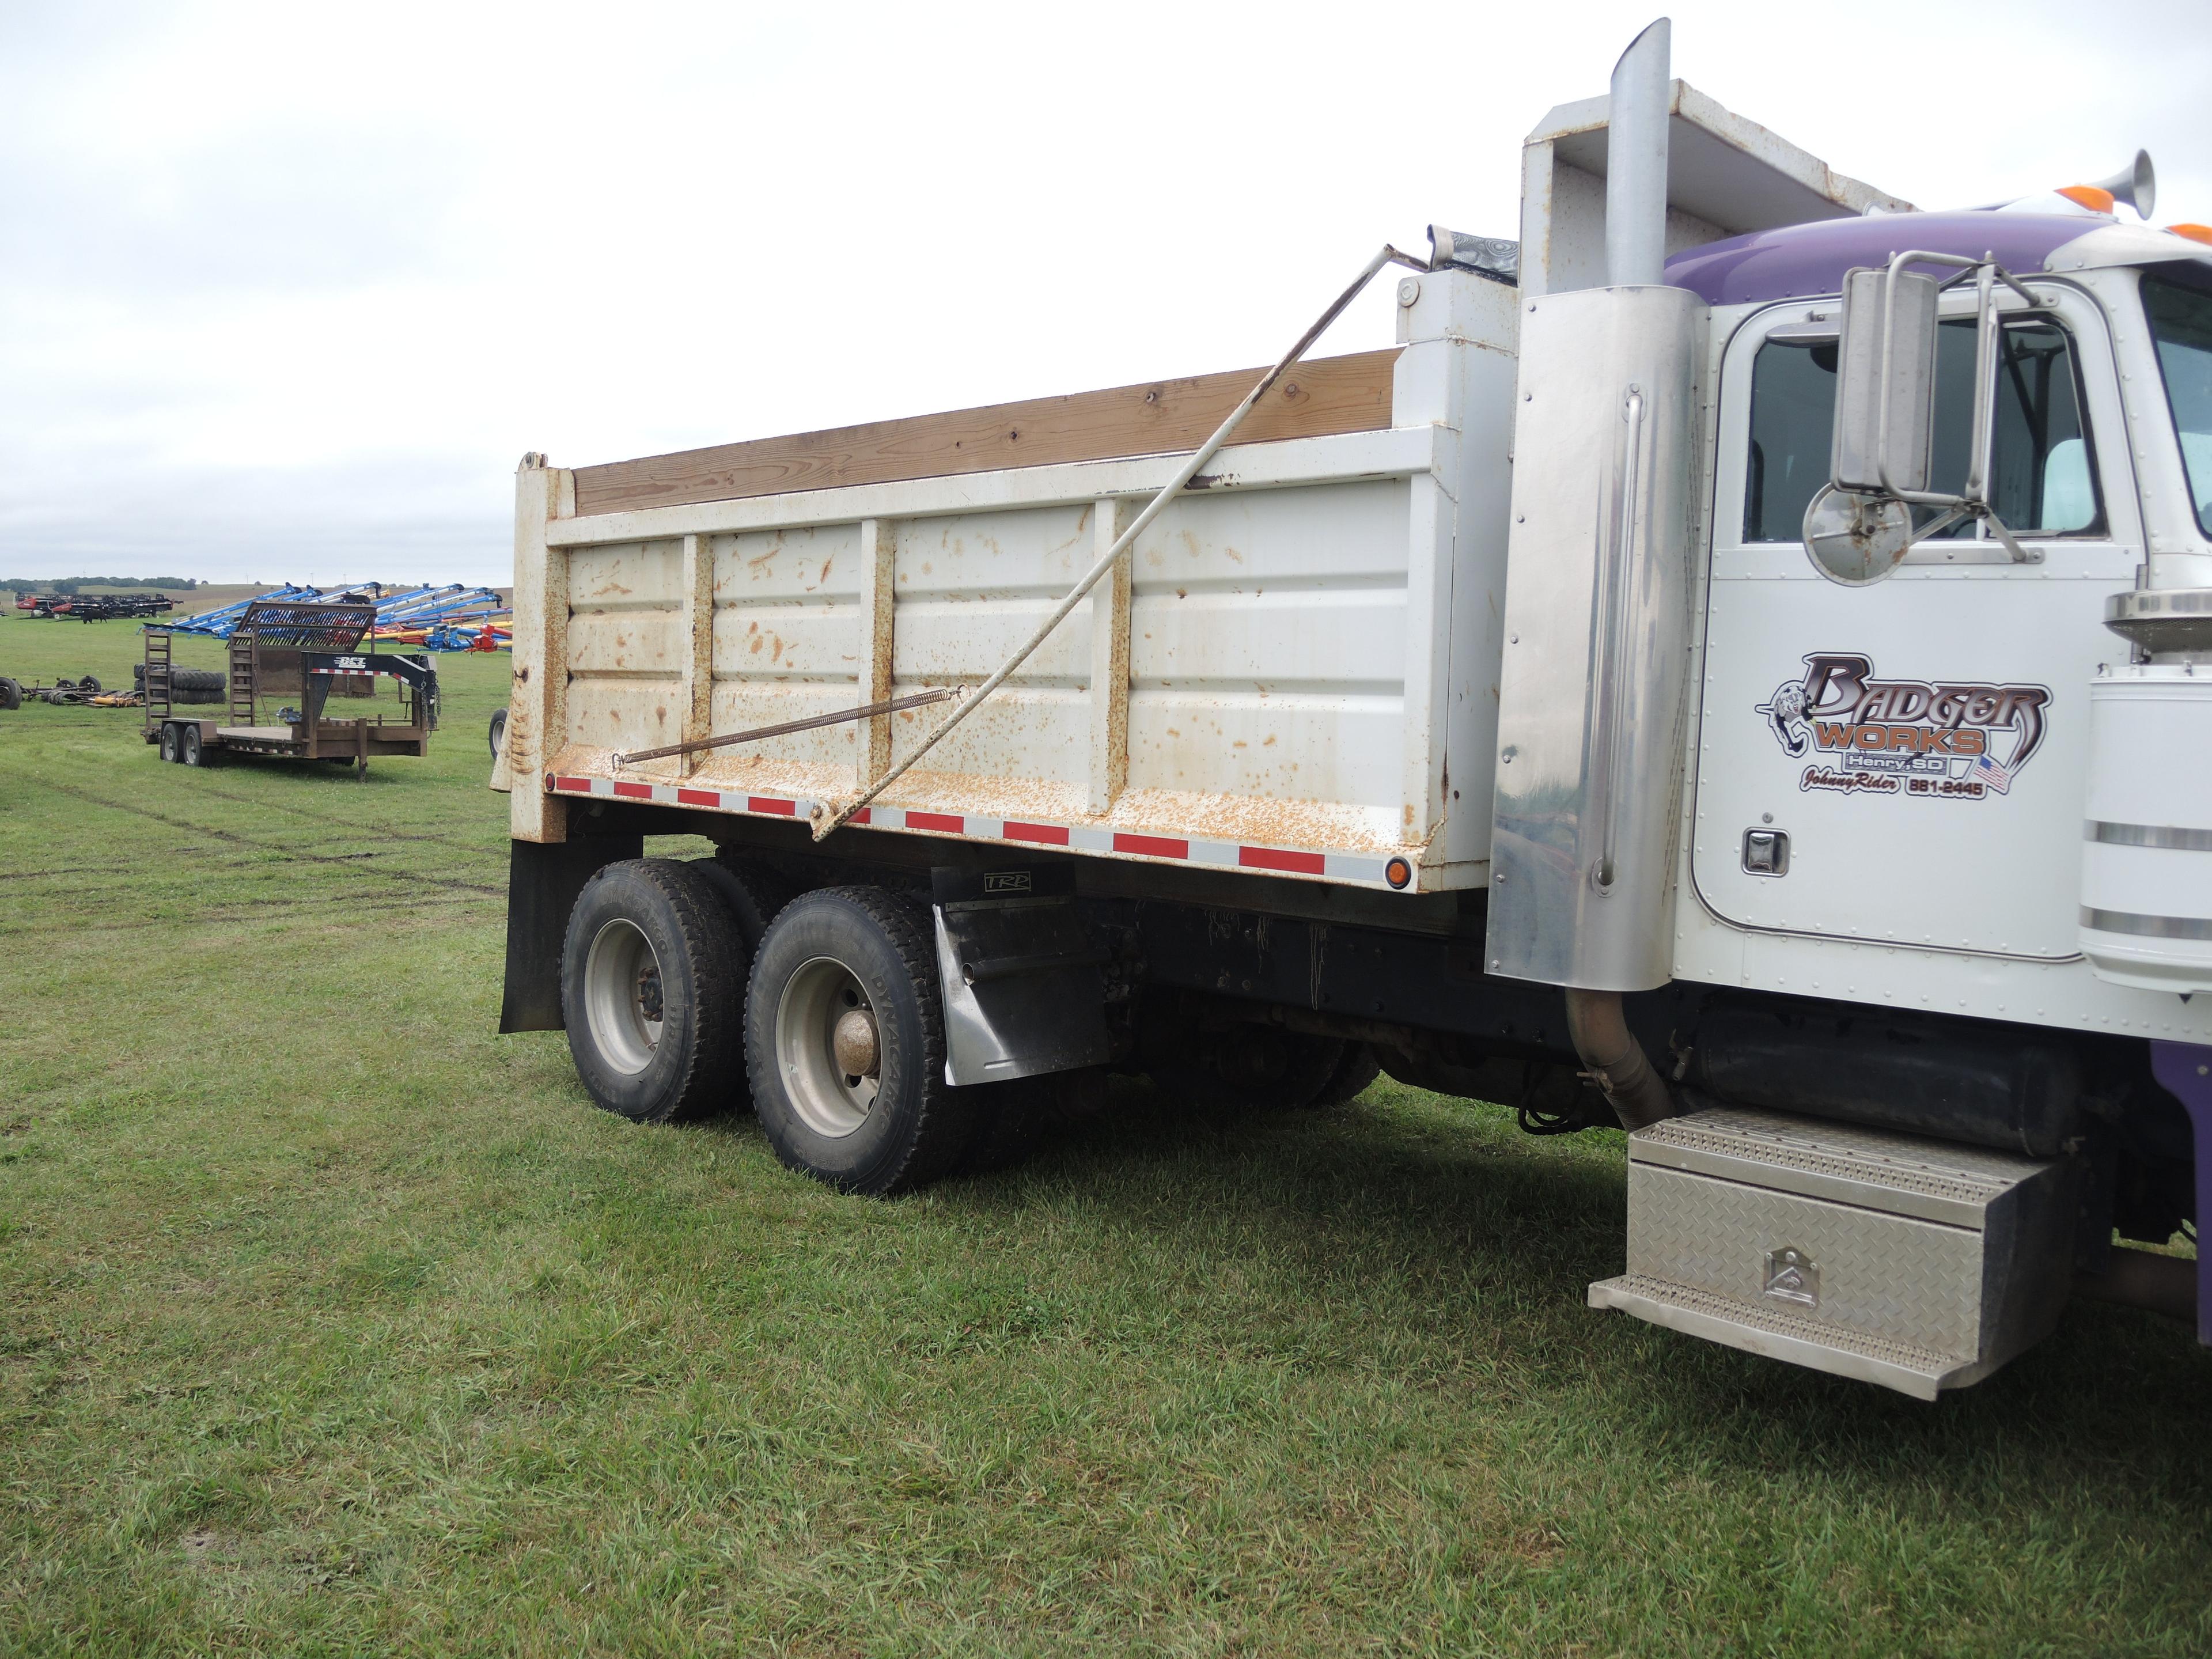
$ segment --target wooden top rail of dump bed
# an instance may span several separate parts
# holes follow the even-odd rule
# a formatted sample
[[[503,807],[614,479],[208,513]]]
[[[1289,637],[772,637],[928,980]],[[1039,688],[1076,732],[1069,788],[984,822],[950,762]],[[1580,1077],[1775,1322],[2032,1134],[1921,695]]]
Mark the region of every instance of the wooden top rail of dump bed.
[[[1205,441],[1267,370],[1256,368],[707,447],[577,469],[574,474],[576,516],[967,473],[1192,450]],[[1391,426],[1395,349],[1300,362],[1255,409],[1236,436],[1239,444],[1386,429]]]

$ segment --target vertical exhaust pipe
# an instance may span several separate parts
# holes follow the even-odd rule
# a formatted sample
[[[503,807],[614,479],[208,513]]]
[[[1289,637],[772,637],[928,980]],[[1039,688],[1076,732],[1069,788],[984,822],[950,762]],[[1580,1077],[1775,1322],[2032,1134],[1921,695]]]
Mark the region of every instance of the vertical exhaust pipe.
[[[1607,253],[1608,287],[1655,286],[1663,283],[1671,94],[1671,21],[1663,16],[1646,27],[1621,55],[1611,78],[1607,124]],[[1620,992],[1569,988],[1565,992],[1570,1038],[1583,1065],[1626,1129],[1635,1130],[1676,1114],[1674,1098],[1627,1026]]]
[[[1671,21],[1663,16],[1649,26],[1622,54],[1611,77],[1607,123],[1607,258],[1608,286],[1656,285],[1663,282],[1671,94]]]

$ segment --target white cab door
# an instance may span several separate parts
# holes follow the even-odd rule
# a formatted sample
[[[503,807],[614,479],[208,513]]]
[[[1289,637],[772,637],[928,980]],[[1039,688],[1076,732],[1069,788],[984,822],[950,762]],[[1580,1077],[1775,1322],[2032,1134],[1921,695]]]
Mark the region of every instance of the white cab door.
[[[2094,301],[2067,284],[2045,284],[2056,312],[2008,315],[1994,476],[2000,513],[2040,562],[2015,566],[1997,543],[1982,537],[1923,542],[1888,581],[1847,589],[1817,574],[1798,542],[1804,503],[1827,476],[1833,353],[1816,338],[1835,303],[1779,306],[1745,322],[1723,353],[1708,618],[1695,752],[1692,868],[1697,899],[1723,921],[1741,928],[2051,960],[2075,956],[2089,683],[2099,663],[2125,656],[2100,620],[2106,595],[2132,584],[2142,550],[2107,330]],[[1972,375],[1971,323],[1950,326],[1948,304],[1934,488],[1952,489],[1963,469]]]

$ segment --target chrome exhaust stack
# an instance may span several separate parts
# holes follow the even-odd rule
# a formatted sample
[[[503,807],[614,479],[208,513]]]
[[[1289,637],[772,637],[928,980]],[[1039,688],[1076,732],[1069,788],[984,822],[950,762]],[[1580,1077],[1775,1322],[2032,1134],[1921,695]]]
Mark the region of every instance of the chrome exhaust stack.
[[[1543,462],[1516,470],[1512,508],[1487,947],[1492,972],[1565,987],[1577,1054],[1628,1127],[1673,1115],[1668,1091],[1626,1027],[1620,994],[1661,987],[1671,977],[1675,819],[1690,642],[1690,483],[1696,421],[1692,392],[1703,312],[1694,295],[1662,285],[1670,112],[1669,25],[1663,18],[1639,34],[1614,70],[1608,118],[1607,286],[1523,301],[1516,450]]]

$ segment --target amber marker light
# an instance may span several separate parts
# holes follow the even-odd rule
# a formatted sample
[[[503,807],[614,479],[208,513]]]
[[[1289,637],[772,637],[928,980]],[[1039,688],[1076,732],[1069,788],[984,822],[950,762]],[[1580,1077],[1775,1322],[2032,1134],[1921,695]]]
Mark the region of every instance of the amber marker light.
[[[2094,212],[2110,215],[2114,211],[2115,198],[2110,191],[2094,185],[2081,185],[2060,188],[2055,192]]]
[[[2212,245],[2212,226],[2192,222],[2182,222],[2166,227],[2170,233],[2199,243]]]
[[[1393,857],[1386,864],[1384,872],[1387,881],[1394,889],[1403,889],[1409,884],[1412,878],[1412,869],[1407,860],[1401,857]]]

